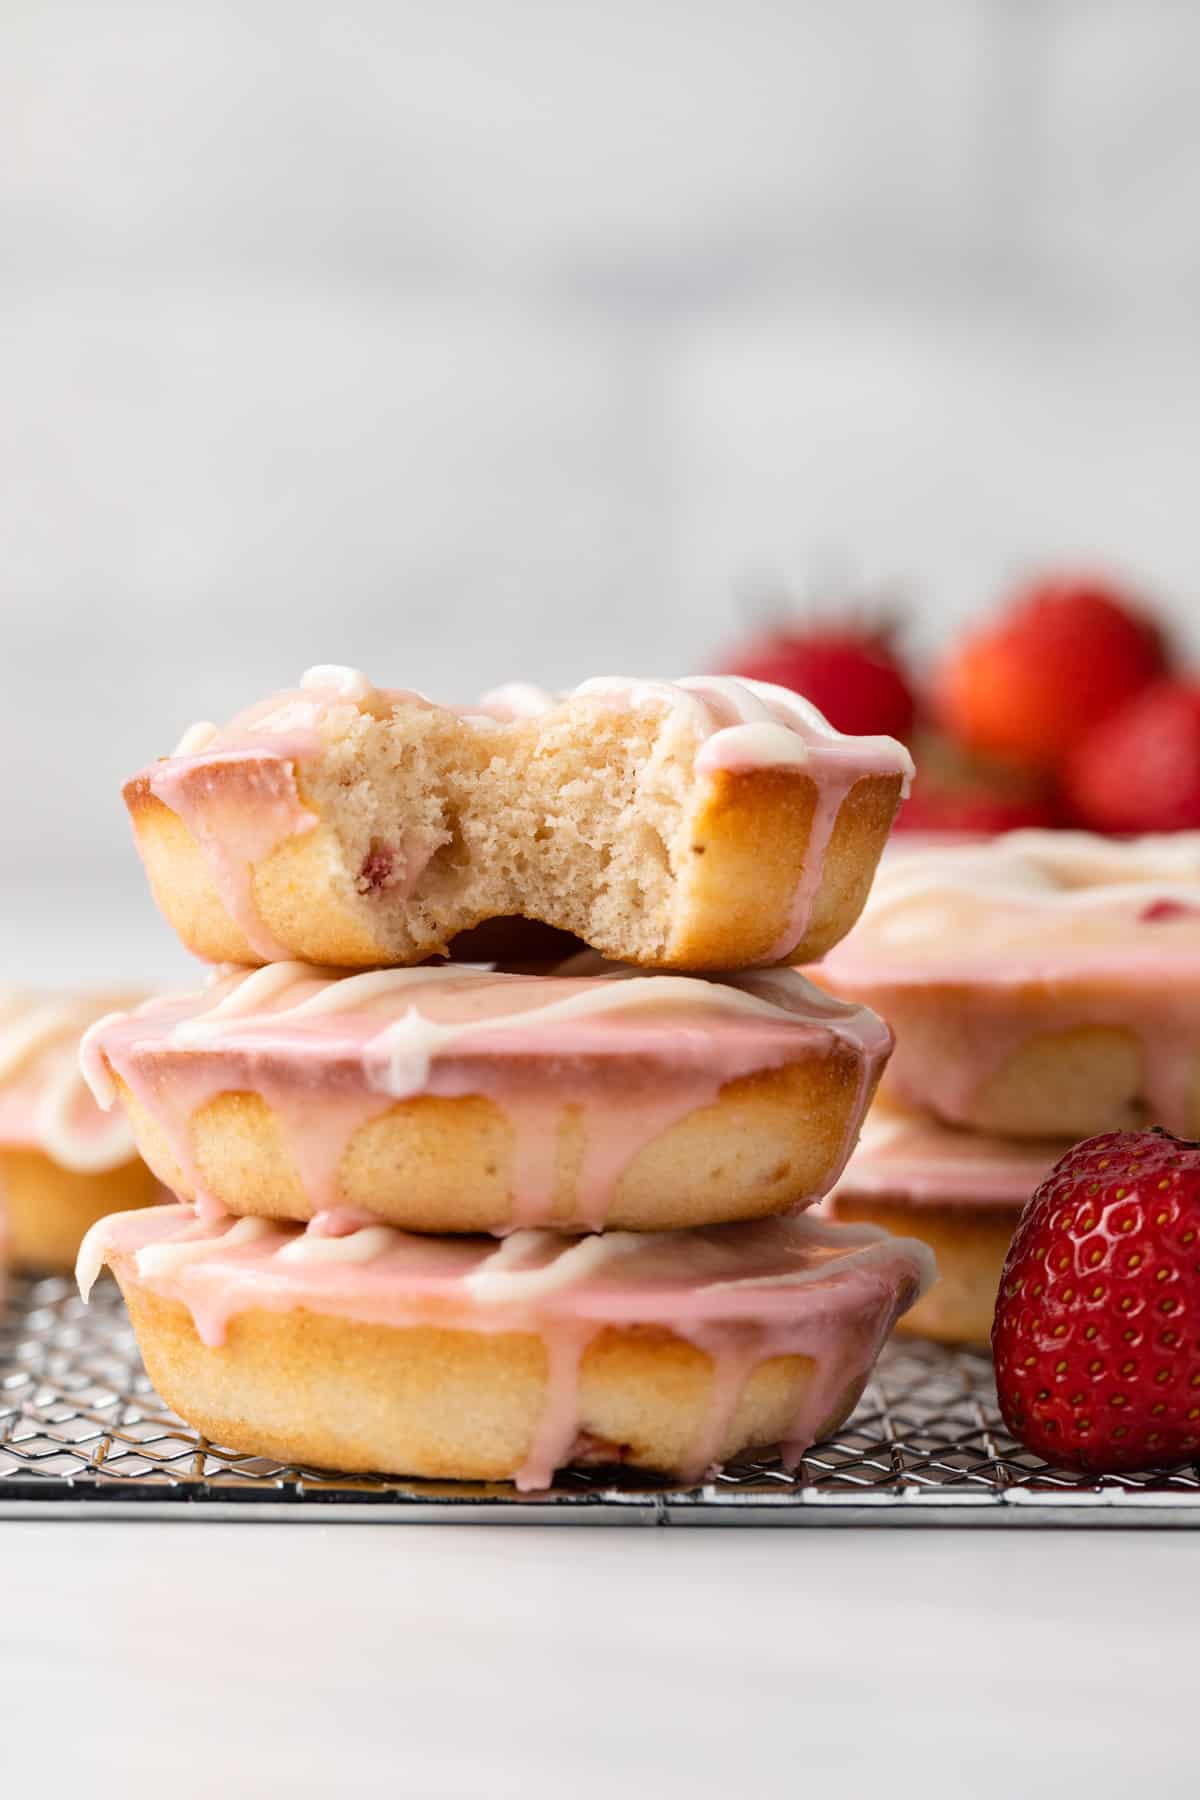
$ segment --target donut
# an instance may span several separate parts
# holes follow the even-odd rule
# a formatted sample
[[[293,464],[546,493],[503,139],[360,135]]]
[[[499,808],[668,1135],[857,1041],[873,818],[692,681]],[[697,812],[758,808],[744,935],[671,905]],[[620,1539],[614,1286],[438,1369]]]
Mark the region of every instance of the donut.
[[[1183,1136],[1200,1135],[1200,833],[1115,842],[1078,833],[1029,830],[975,845],[897,849],[886,856],[860,922],[811,975],[832,992],[876,1008],[894,1028],[897,1042],[883,1089],[892,1097],[951,1123],[1002,1136],[1077,1139],[1111,1129],[1158,1123]]]
[[[863,1223],[924,1242],[936,1257],[937,1279],[897,1326],[900,1332],[953,1344],[988,1345],[1003,1261],[1022,1209],[1068,1147],[1067,1142],[1034,1142],[985,1136],[946,1126],[933,1119],[876,1105],[866,1122],[860,1140],[840,1180],[822,1205],[823,1215],[836,1221]]]
[[[788,1466],[851,1413],[897,1314],[918,1297],[933,1273],[926,1248],[872,1230],[797,1218],[665,1234],[613,1232],[580,1238],[526,1228],[504,1239],[421,1237],[376,1224],[337,1235],[256,1218],[203,1220],[185,1206],[116,1215],[93,1228],[80,1251],[78,1274],[84,1298],[103,1263],[120,1282],[149,1376],[166,1402],[194,1427],[225,1446],[294,1463],[450,1479],[511,1480],[525,1490],[548,1486],[557,1468],[577,1462],[628,1463],[695,1482],[711,1467],[746,1450],[780,1443]]]
[[[123,1117],[106,1118],[91,1098],[78,1067],[79,1044],[85,1028],[116,1004],[130,1005],[143,995],[2,990],[0,994],[0,1209],[9,1260],[19,1268],[71,1270],[86,1230],[107,1212],[161,1200],[159,1185],[137,1155],[132,1131]]]
[[[538,921],[624,962],[669,969],[739,968],[816,958],[848,930],[859,911],[912,766],[907,750],[889,738],[842,736],[806,700],[778,687],[717,677],[678,681],[592,679],[561,700],[531,688],[510,685],[466,709],[436,705],[417,693],[376,689],[359,671],[325,665],[219,728],[207,722],[190,728],[173,754],[132,778],[123,791],[156,901],[187,947],[206,960],[249,965],[290,959],[345,968],[411,965],[446,952],[457,935],[494,919]]]
[[[570,1230],[682,1228],[759,1217],[805,1204],[827,1190],[852,1147],[892,1041],[886,1026],[864,1008],[834,1000],[791,969],[754,971],[724,980],[610,968],[600,974],[529,975],[450,965],[343,975],[290,962],[228,974],[201,991],[160,999],[98,1021],[85,1038],[81,1059],[99,1105],[123,1104],[145,1161],[171,1191],[210,1210],[298,1220],[347,1209],[412,1231],[502,1233],[523,1225]]]

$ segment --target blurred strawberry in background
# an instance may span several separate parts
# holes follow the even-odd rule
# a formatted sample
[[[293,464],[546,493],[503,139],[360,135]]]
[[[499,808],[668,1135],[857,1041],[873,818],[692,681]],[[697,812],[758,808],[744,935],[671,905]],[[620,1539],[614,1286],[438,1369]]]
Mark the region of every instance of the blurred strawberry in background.
[[[916,706],[911,678],[894,647],[888,627],[816,619],[768,626],[722,663],[723,672],[787,687],[807,697],[839,731],[856,735],[887,735],[907,741],[915,724]]]
[[[1067,759],[1063,785],[1075,819],[1092,830],[1115,833],[1200,829],[1200,681],[1164,680],[1151,685],[1086,736]]]
[[[1166,671],[1166,650],[1160,630],[1123,588],[1102,579],[1043,578],[1024,588],[998,618],[967,636],[944,660],[935,680],[935,703],[943,726],[969,750],[1002,757],[1051,773],[1076,742]]]
[[[1053,786],[1042,776],[970,753],[941,733],[920,731],[912,745],[917,772],[909,797],[902,805],[894,826],[898,830],[990,835],[1023,827],[1051,826],[1059,822]]]
[[[1123,584],[1110,578],[1052,573],[1026,583],[991,620],[962,635],[936,666],[927,693],[896,646],[896,627],[854,615],[852,602],[805,618],[778,619],[753,635],[720,665],[732,674],[772,682],[804,694],[843,733],[891,735],[911,744],[918,770],[912,790],[897,819],[897,829],[932,833],[989,835],[1024,827],[1079,826],[1109,835],[1200,828],[1200,679],[1177,678],[1164,634],[1146,606]]]

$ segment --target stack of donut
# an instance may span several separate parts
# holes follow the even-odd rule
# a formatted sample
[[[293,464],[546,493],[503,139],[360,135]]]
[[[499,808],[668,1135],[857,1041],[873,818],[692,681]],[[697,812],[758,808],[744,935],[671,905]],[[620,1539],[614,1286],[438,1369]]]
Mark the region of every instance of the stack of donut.
[[[879,1009],[896,1030],[897,1048],[861,1142],[825,1209],[829,1217],[911,1231],[936,1250],[941,1279],[906,1318],[904,1328],[946,1341],[983,1342],[989,1338],[1002,1261],[1021,1209],[1069,1143],[1108,1130],[1158,1124],[1189,1138],[1200,1132],[1200,833],[1119,842],[1062,831],[1020,831],[985,843],[889,850],[859,923],[815,974],[832,993]]]
[[[0,990],[0,1270],[6,1261],[25,1272],[70,1271],[88,1227],[116,1207],[132,1208],[161,1198],[157,1182],[136,1154],[132,1131],[124,1118],[104,1118],[85,1086],[78,1063],[82,1032],[115,1005],[133,1005],[144,996],[135,993]]]
[[[88,1235],[78,1266],[84,1291],[106,1262],[120,1281],[151,1378],[184,1419],[234,1449],[327,1467],[546,1485],[569,1462],[630,1463],[690,1480],[746,1448],[779,1444],[789,1461],[849,1415],[896,1317],[929,1285],[932,1261],[921,1244],[806,1214],[842,1171],[892,1044],[890,1032],[867,1007],[826,995],[785,961],[819,955],[847,932],[862,906],[910,764],[892,740],[844,738],[795,695],[737,681],[592,682],[563,699],[509,687],[464,710],[373,686],[358,672],[325,666],[221,729],[203,724],[125,790],[158,904],[191,950],[220,966],[205,986],[101,1019],[84,1040],[83,1066],[100,1105],[121,1105],[147,1162],[177,1198],[174,1205],[107,1218]]]

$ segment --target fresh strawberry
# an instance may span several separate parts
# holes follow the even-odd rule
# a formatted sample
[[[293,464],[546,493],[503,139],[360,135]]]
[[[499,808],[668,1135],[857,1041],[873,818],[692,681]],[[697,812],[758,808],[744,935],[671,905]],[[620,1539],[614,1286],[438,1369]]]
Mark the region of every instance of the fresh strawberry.
[[[969,636],[945,661],[935,682],[938,711],[944,725],[970,749],[1012,758],[1034,768],[1053,770],[1073,744],[1166,670],[1166,652],[1160,631],[1116,588],[1098,580],[1051,579],[1037,582],[1020,593],[1001,617]]]
[[[1200,683],[1166,680],[1153,684],[1089,734],[1068,758],[1065,773],[1066,794],[1079,822],[1095,830],[1126,833],[1200,828]]]
[[[931,733],[920,734],[913,748],[917,774],[909,797],[900,810],[895,823],[896,830],[982,834],[990,835],[1029,826],[1052,826],[1058,821],[1053,791],[1043,777],[967,753],[947,738]]]
[[[790,688],[808,698],[838,730],[855,735],[888,735],[905,740],[913,728],[916,706],[908,674],[892,648],[886,631],[816,620],[811,625],[777,626],[758,636],[723,664],[725,672]]]
[[[1055,1465],[1097,1473],[1179,1465],[1200,1456],[1200,1145],[1156,1131],[1108,1133],[1077,1145],[1064,1156],[1027,1205],[1007,1256],[999,1292],[992,1341],[1000,1406],[1006,1425],[1028,1448]]]

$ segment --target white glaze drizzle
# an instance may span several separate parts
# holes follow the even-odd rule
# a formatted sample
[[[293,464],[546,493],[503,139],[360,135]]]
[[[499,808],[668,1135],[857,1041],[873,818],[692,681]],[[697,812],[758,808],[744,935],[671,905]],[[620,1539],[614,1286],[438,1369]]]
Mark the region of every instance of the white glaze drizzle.
[[[105,1217],[89,1228],[82,1241],[76,1258],[75,1279],[82,1301],[86,1304],[109,1255],[108,1242],[114,1228],[125,1223],[134,1216],[132,1211],[122,1211]]]
[[[403,1234],[390,1227],[378,1224],[335,1235],[327,1235],[307,1232],[286,1244],[278,1254],[281,1261],[291,1263],[366,1263],[385,1253],[403,1239]]]
[[[493,724],[496,716],[518,719],[532,718],[552,710],[558,702],[554,694],[533,684],[513,682],[489,690],[480,699],[481,716]]]
[[[499,1241],[480,1266],[462,1278],[462,1286],[476,1302],[486,1305],[519,1305],[563,1291],[587,1279],[608,1263],[653,1251],[671,1234],[616,1231],[571,1238],[551,1230],[535,1228],[516,1231]],[[168,1277],[184,1266],[235,1250],[281,1230],[279,1222],[249,1215],[233,1221],[225,1219],[217,1232],[203,1219],[185,1224],[172,1239],[140,1248],[134,1255],[138,1274],[146,1279]],[[866,1224],[833,1224],[807,1213],[788,1221],[796,1240],[837,1251],[836,1266],[839,1270],[892,1255],[898,1241],[919,1262],[922,1293],[937,1274],[932,1252],[917,1240],[896,1240],[887,1232]],[[327,1263],[368,1264],[418,1237],[388,1225],[371,1225],[332,1238],[312,1231],[284,1225],[285,1241],[273,1254],[273,1260],[297,1265]],[[117,1222],[140,1217],[132,1212],[108,1216],[90,1229],[79,1251],[75,1278],[85,1302],[106,1259],[106,1241]],[[745,1278],[728,1278],[698,1283],[700,1291],[715,1293],[757,1288],[794,1287],[828,1278],[828,1265],[820,1264],[806,1270]],[[856,1246],[843,1254],[842,1245]]]
[[[286,1010],[286,1016],[293,1018],[352,1010],[405,987],[454,983],[478,979],[479,967],[471,964],[452,965],[372,971],[330,982],[328,986]]]
[[[90,1136],[81,1133],[72,1125],[72,1116],[84,1091],[81,1073],[73,1059],[65,1063],[47,1078],[33,1115],[34,1129],[40,1147],[49,1158],[60,1166],[77,1173],[99,1173],[133,1160],[136,1152],[132,1131],[124,1117],[113,1120],[105,1130]]]
[[[838,732],[809,700],[790,690],[761,681],[721,676],[693,676],[672,680],[597,676],[558,696],[529,683],[511,682],[488,691],[475,708],[461,708],[461,716],[474,722],[513,723],[535,718],[573,700],[599,698],[625,701],[635,709],[651,705],[685,713],[703,744],[695,766],[700,774],[731,766],[804,767],[816,760],[846,760],[871,772],[900,774],[906,792],[915,770],[910,754],[890,736],[852,736]],[[301,676],[300,691],[315,698],[257,715],[245,729],[268,735],[314,725],[316,699],[322,692],[361,706],[376,690],[364,672],[341,664],[316,665]],[[190,745],[191,732],[212,732],[206,723],[186,732],[176,755],[211,742],[211,734]],[[407,697],[434,705],[425,695],[409,689]]]
[[[185,1044],[219,1031],[223,1022],[233,1018],[245,1016],[300,980],[310,978],[320,971],[297,961],[288,960],[267,964],[251,972],[208,1008],[201,1018],[181,1022],[172,1034],[178,1043]]]
[[[128,1012],[115,1011],[104,1014],[83,1032],[79,1046],[79,1072],[101,1112],[111,1112],[117,1101],[117,1089],[101,1045],[101,1039],[107,1028],[123,1023],[129,1018],[139,1016],[153,1005],[153,1001],[147,1001]]]
[[[299,686],[305,690],[330,690],[356,702],[360,702],[368,698],[373,691],[372,684],[363,671],[345,665],[335,664],[313,665],[303,673]]]
[[[273,1021],[292,1020],[325,1014],[348,1013],[400,988],[476,979],[479,971],[470,964],[373,971],[337,979],[328,970],[293,961],[266,965],[247,974],[240,983],[198,1018],[180,1022],[171,1035],[178,1045],[200,1044],[219,1037],[231,1019],[247,1019],[269,1001],[301,981],[324,980],[328,984],[292,1006],[279,1008],[262,1016]]]
[[[258,1217],[250,1216],[237,1219],[216,1236],[204,1235],[145,1246],[136,1252],[135,1263],[139,1276],[148,1279],[170,1277],[186,1264],[203,1260],[214,1254],[238,1249],[277,1230],[275,1222]],[[89,1251],[85,1266],[85,1272],[91,1268],[95,1256]],[[80,1262],[84,1263],[84,1252],[81,1247]],[[207,1233],[208,1228],[205,1224],[201,1229]]]
[[[500,1030],[526,1019],[539,1027],[582,1018],[673,1004],[777,1018],[783,1010],[753,994],[693,978],[662,975],[643,976],[631,975],[597,985],[595,991],[579,993],[518,1014],[446,1023],[429,1020],[413,1006],[401,1019],[383,1029],[365,1052],[378,1071],[374,1078],[380,1089],[398,1100],[412,1096],[427,1084],[432,1060],[468,1032]]]
[[[886,1259],[894,1241],[888,1233],[866,1224],[841,1222],[835,1224],[822,1221],[819,1216],[805,1215],[801,1221],[814,1245],[839,1249],[842,1244],[857,1244],[857,1249],[838,1255],[838,1270]],[[709,1284],[711,1291],[729,1292],[759,1288],[798,1287],[821,1279],[826,1272],[821,1266],[801,1271],[758,1277],[735,1278]],[[926,1292],[936,1278],[936,1261],[932,1250],[926,1244],[914,1240],[911,1247],[915,1259],[920,1265],[921,1292]]]
[[[818,758],[844,758],[867,771],[899,773],[905,794],[915,772],[911,756],[899,742],[887,736],[855,737],[838,732],[810,701],[790,690],[768,683],[731,677],[705,676],[670,681],[615,677],[594,678],[579,685],[567,698],[603,697],[627,700],[632,707],[655,705],[687,711],[704,742],[695,762],[698,773],[710,773],[729,766],[806,767]]]
[[[24,1005],[15,996],[9,1001],[16,1015],[12,1023],[0,1030],[0,1082],[11,1078],[20,1067],[52,1043],[65,1037],[78,1025],[78,1012],[65,1001],[33,1001]]]
[[[677,1006],[788,1021],[804,1015],[738,987],[696,977],[639,974],[634,970],[610,965],[592,990],[553,1000],[534,1008],[449,1022],[428,1019],[415,1005],[369,1040],[364,1051],[379,1090],[399,1099],[410,1096],[426,1082],[432,1060],[465,1033],[492,1032],[525,1022],[538,1026],[653,1007]],[[251,972],[197,1017],[179,1022],[171,1032],[171,1040],[182,1047],[216,1040],[238,1021],[251,1028],[258,1024],[270,1027],[314,1015],[348,1013],[395,992],[427,985],[477,980],[480,972],[468,965],[381,970],[338,979],[320,968],[296,962],[270,964]],[[99,1106],[109,1111],[117,1093],[98,1043],[105,1027],[146,1010],[140,1006],[133,1015],[108,1014],[85,1034],[81,1048],[81,1066]],[[286,993],[290,987],[315,980],[325,984],[296,1004],[259,1012],[264,1003]],[[818,1001],[818,1017],[829,1018],[829,1001],[794,971],[786,972],[798,996]],[[851,1024],[853,1012],[835,1023]]]
[[[172,755],[178,757],[201,753],[217,738],[219,729],[215,723],[210,721],[199,721],[188,727],[184,732],[173,750]]]
[[[26,1116],[33,1143],[58,1166],[80,1173],[100,1173],[132,1160],[136,1154],[132,1132],[123,1118],[104,1130],[81,1130],[77,1116],[86,1089],[75,1055],[85,1022],[91,1018],[95,1004],[84,997],[48,996],[9,993],[0,996],[0,1087],[16,1084],[29,1074],[36,1084]]]
[[[604,1264],[642,1248],[642,1234],[616,1230],[565,1242],[560,1234],[542,1230],[513,1232],[481,1267],[465,1278],[464,1285],[475,1299],[485,1304],[523,1303],[567,1287],[595,1273]],[[521,1267],[527,1257],[548,1248],[557,1251],[553,1258],[539,1266]]]

